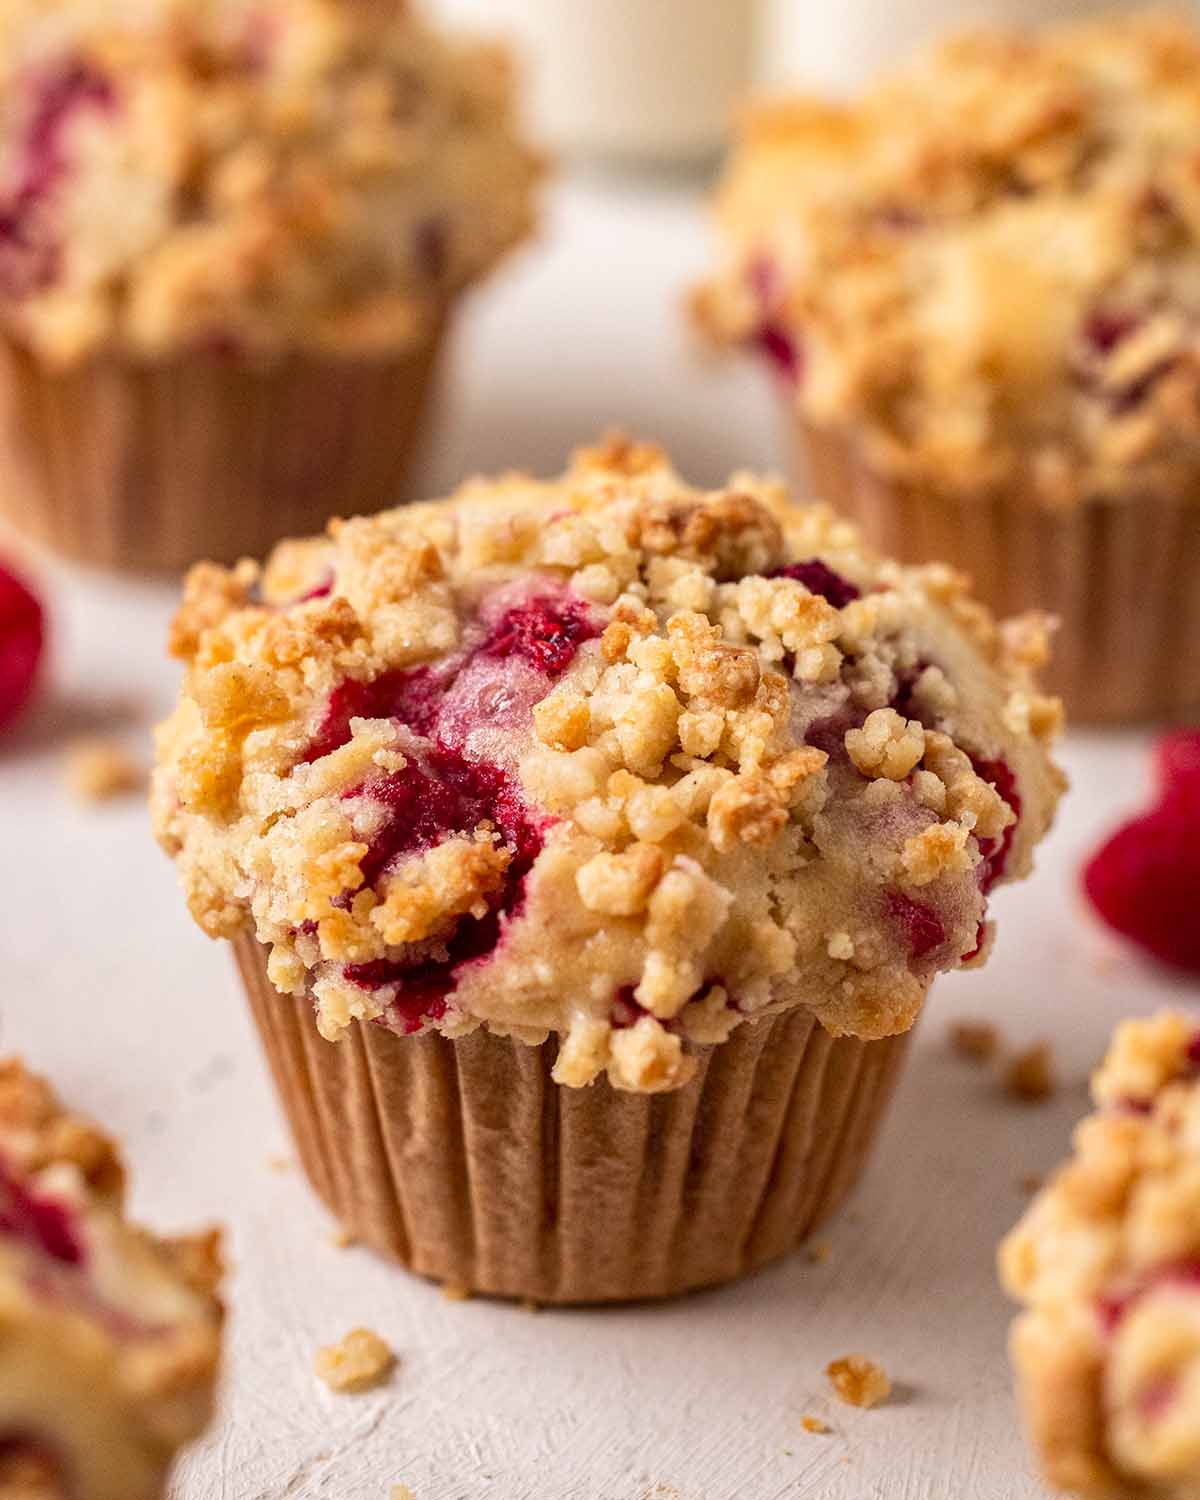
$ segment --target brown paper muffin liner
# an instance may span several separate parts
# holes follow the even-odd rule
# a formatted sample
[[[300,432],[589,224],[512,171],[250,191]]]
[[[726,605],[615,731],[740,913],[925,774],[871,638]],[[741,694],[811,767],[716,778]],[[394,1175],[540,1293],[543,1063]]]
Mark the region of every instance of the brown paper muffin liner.
[[[1123,500],[1095,500],[1057,510],[1007,490],[960,500],[890,482],[869,469],[846,436],[800,422],[799,457],[812,492],[858,522],[874,547],[905,562],[946,561],[971,575],[977,595],[1003,616],[1039,607],[1059,617],[1052,663],[1044,679],[1049,690],[1062,695],[1073,722],[1113,723],[1194,716],[1200,709],[1200,501],[1143,495]]]
[[[371,360],[294,354],[273,365],[254,366],[217,353],[201,352],[151,365],[105,355],[63,372],[45,368],[26,348],[0,337],[0,515],[27,534],[72,558],[96,565],[143,570],[178,570],[203,557],[225,561],[264,554],[280,536],[318,532],[330,515],[372,512],[395,503],[420,429],[442,336],[440,325],[428,342],[398,356]]]
[[[871,1042],[831,1037],[801,1009],[740,1026],[725,1044],[701,1050],[698,1075],[678,1092],[650,1096],[618,1092],[602,1081],[576,1091],[551,1081],[556,1041],[533,1047],[481,1031],[454,1041],[433,1033],[404,1038],[376,1025],[357,1025],[337,1044],[321,1039],[307,1003],[278,994],[266,977],[265,950],[251,935],[234,940],[237,961],[299,1153],[312,1185],[351,1236],[421,1274],[479,1292],[551,1303],[581,1303],[660,1297],[725,1282],[790,1252],[846,1198],[862,1171],[907,1049],[907,1036]]]

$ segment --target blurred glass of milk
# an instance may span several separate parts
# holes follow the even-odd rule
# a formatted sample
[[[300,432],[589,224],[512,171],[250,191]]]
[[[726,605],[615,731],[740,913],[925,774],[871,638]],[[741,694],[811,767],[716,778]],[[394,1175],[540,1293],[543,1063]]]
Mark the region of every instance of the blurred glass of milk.
[[[997,0],[764,0],[760,71],[767,83],[797,82],[835,89],[854,89],[879,71],[936,37],[975,23],[1006,23],[1026,25],[1057,20],[1082,19],[1102,11],[1134,8],[1125,0]]]
[[[700,160],[716,152],[727,137],[733,111],[750,87],[758,0],[426,0],[444,19],[511,40],[521,61],[529,88],[531,122],[544,142],[565,153],[667,163]]]

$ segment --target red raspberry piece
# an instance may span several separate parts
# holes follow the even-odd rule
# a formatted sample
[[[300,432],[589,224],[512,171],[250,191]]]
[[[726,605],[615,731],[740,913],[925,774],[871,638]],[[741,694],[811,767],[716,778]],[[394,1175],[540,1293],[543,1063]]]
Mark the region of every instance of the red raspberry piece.
[[[1083,886],[1096,910],[1109,925],[1166,964],[1200,973],[1200,845],[1200,735],[1171,735],[1159,744],[1156,757],[1164,795],[1158,806],[1118,830],[1091,858],[1083,872]]]
[[[7,726],[22,710],[32,695],[44,646],[44,624],[41,606],[26,585],[0,564],[0,728]]]

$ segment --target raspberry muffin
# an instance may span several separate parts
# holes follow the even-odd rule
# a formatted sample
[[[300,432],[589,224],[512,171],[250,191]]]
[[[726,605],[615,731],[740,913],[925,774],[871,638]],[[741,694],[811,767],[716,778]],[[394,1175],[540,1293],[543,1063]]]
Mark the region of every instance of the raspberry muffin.
[[[154,1500],[163,1493],[168,1469],[178,1448],[205,1428],[211,1414],[220,1343],[221,1307],[214,1294],[220,1271],[215,1233],[186,1240],[161,1240],[127,1223],[123,1210],[124,1173],[111,1142],[90,1123],[64,1111],[46,1084],[11,1059],[0,1062],[0,1495],[19,1500]]]
[[[1027,873],[1061,786],[1046,749],[1060,713],[1029,681],[1037,625],[997,627],[946,568],[905,569],[862,551],[853,528],[745,474],[713,494],[689,488],[656,449],[615,442],[579,456],[563,479],[474,481],[449,499],[331,525],[327,538],[281,545],[265,566],[193,569],[172,643],[189,668],[178,709],[161,729],[153,799],[158,836],[176,861],[194,917],[211,936],[231,938],[306,1168],[349,1232],[423,1272],[485,1291],[562,1302],[652,1296],[723,1280],[790,1249],[852,1186],[933,976],[984,956],[992,887]]]
[[[12,0],[0,18],[0,414],[10,471],[0,487],[0,504],[13,522],[71,555],[99,563],[161,568],[260,551],[285,532],[322,526],[331,509],[347,513],[397,501],[445,326],[460,294],[529,232],[539,163],[515,134],[511,76],[504,54],[434,33],[405,0],[147,0],[114,8],[73,0]]]
[[[699,317],[718,338],[757,346],[773,363],[817,491],[858,518],[875,544],[912,561],[939,556],[968,571],[985,601],[1002,611],[1044,606],[1062,619],[1052,680],[1073,716],[1103,721],[1185,713],[1200,708],[1200,218],[1196,186],[1200,124],[1200,32],[1183,17],[1137,14],[1025,35],[995,31],[965,36],[939,47],[848,104],[803,99],[766,106],[749,116],[719,199],[729,251],[721,274],[697,295]]]
[[[1082,1497],[1176,1497],[1188,1500],[1200,1492],[1200,1016],[1165,1012],[1121,1025],[1091,1089],[1098,1110],[1076,1130],[1074,1159],[1051,1181],[1001,1248],[1000,1265],[1005,1286],[1027,1307],[1014,1325],[1011,1345],[1028,1426],[1049,1482]]]

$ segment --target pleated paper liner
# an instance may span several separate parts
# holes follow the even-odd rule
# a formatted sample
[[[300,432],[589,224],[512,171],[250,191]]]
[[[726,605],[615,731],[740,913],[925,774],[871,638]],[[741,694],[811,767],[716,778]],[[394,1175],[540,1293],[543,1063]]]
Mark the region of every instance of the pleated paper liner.
[[[442,336],[440,326],[428,342],[392,357],[367,360],[297,353],[260,367],[214,352],[199,351],[157,364],[104,356],[63,371],[49,370],[20,345],[0,338],[0,514],[23,532],[69,557],[98,566],[147,571],[178,570],[203,557],[226,561],[264,554],[279,537],[319,532],[330,515],[374,512],[400,500],[403,478],[419,435]]]
[[[1187,717],[1200,713],[1200,495],[1185,500],[1143,495],[1123,500],[1092,500],[1057,510],[1005,491],[962,499],[891,483],[870,470],[843,434],[800,424],[799,457],[807,472],[808,490],[860,524],[868,540],[882,552],[908,562],[946,561],[971,575],[976,594],[1002,616],[1040,607],[1059,617],[1052,662],[1043,684],[1063,697],[1072,722],[1115,723]]]
[[[454,1042],[434,1033],[405,1038],[376,1025],[358,1025],[338,1044],[320,1038],[308,1002],[278,995],[266,977],[264,948],[248,934],[234,941],[238,964],[298,1150],[312,1185],[351,1236],[418,1273],[482,1293],[554,1303],[586,1303],[659,1297],[726,1282],[790,1252],[843,1202],[861,1175],[907,1049],[907,1036],[872,1042],[832,1038],[802,1009],[742,1026],[722,1045],[702,1050],[697,1078],[677,1092],[652,1096],[623,1093],[601,1081],[579,1091],[560,1087],[550,1079],[557,1042],[531,1047],[481,1031]]]

